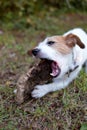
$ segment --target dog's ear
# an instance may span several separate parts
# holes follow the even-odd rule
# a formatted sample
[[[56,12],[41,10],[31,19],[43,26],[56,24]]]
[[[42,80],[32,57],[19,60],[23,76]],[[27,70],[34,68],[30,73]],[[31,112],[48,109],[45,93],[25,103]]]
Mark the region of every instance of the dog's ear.
[[[79,38],[79,37],[73,34],[67,34],[69,35],[65,36],[66,44],[71,48],[75,46],[77,44],[80,48],[84,49],[85,47],[85,46]]]

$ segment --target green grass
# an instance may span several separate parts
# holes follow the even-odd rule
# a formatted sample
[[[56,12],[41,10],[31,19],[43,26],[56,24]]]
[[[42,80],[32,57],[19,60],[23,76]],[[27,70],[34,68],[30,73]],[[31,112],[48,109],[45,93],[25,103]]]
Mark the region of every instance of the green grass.
[[[47,13],[42,18],[41,12],[40,14],[41,16],[37,17],[31,16],[29,17],[32,22],[31,21],[32,25],[26,29],[22,28],[23,29],[13,29],[14,24],[10,23],[7,23],[12,25],[10,26],[9,24],[10,30],[6,24],[4,29],[2,26],[3,34],[0,35],[0,130],[54,130],[86,130],[87,128],[87,76],[84,71],[83,69],[80,73],[80,74],[77,79],[72,82],[69,86],[63,90],[59,91],[49,94],[41,99],[32,99],[23,104],[19,105],[17,104],[15,100],[15,96],[12,91],[16,88],[16,83],[18,79],[19,76],[28,69],[29,65],[33,62],[34,62],[34,59],[28,56],[27,53],[28,50],[33,48],[36,44],[42,40],[47,36],[55,35],[63,33],[69,29],[76,27],[82,27],[86,32],[87,30],[87,14],[83,13],[76,13],[78,14],[72,13],[62,14],[60,15],[56,13],[58,12],[52,13]]]

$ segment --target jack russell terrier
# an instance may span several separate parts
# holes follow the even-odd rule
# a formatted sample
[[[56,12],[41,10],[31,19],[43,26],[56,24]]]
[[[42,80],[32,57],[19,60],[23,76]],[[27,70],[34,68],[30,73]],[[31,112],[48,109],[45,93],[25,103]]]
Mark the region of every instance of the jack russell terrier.
[[[48,37],[43,41],[35,48],[32,51],[33,55],[38,58],[51,60],[52,62],[51,66],[52,70],[51,76],[52,74],[53,78],[53,82],[49,84],[39,85],[35,86],[35,88],[32,93],[32,97],[36,98],[40,98],[47,94],[47,93],[58,90],[62,89],[69,85],[78,75],[84,63],[86,66],[86,73],[87,71],[87,38],[87,34],[83,30],[79,28],[75,28],[75,29],[69,31],[63,35],[59,36],[56,36]]]

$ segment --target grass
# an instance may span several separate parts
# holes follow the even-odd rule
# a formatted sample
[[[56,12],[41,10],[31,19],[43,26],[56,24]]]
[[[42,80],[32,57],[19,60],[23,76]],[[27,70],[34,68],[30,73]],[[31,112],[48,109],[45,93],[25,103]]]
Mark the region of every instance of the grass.
[[[31,21],[32,25],[26,29],[22,28],[23,29],[19,29],[15,28],[15,25],[11,24],[12,29],[7,28],[11,25],[8,25],[1,29],[3,33],[0,36],[0,130],[54,130],[86,130],[87,128],[87,76],[83,69],[77,79],[72,82],[66,89],[49,94],[41,99],[32,99],[23,104],[19,105],[17,105],[13,91],[16,87],[16,83],[19,76],[27,70],[29,65],[35,61],[32,58],[27,55],[27,51],[32,48],[40,41],[44,39],[44,37],[63,33],[69,29],[76,27],[82,27],[86,32],[87,30],[87,14],[83,13],[76,13],[78,14],[72,13],[62,14],[60,15],[55,12],[54,14],[49,12],[45,14],[47,15],[36,17],[30,16],[29,19]],[[13,28],[14,25],[14,29]]]

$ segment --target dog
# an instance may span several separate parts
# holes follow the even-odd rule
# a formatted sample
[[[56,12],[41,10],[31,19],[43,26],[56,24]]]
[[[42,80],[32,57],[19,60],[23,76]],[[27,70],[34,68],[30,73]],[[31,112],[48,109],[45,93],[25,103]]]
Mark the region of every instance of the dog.
[[[35,48],[32,51],[32,53],[36,58],[47,59],[52,61],[51,67],[52,69],[52,73],[50,74],[53,78],[53,82],[48,84],[40,85],[35,86],[35,88],[32,92],[32,97],[36,98],[40,98],[47,94],[47,93],[62,89],[68,86],[78,75],[83,65],[85,64],[86,68],[86,73],[87,71],[87,34],[83,30],[79,28],[75,28],[67,32],[63,35],[57,36],[48,37],[43,41]]]

